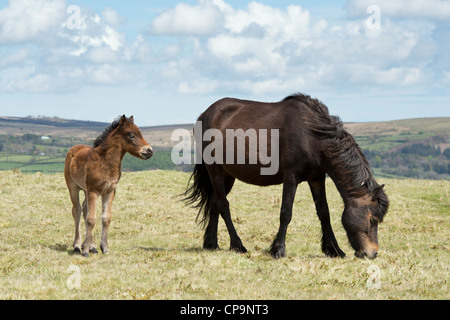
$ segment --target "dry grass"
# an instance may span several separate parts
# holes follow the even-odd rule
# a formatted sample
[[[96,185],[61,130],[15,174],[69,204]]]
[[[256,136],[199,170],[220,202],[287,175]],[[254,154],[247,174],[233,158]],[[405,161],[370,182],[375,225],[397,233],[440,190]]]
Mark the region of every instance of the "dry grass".
[[[379,257],[373,261],[355,259],[340,222],[342,202],[331,181],[328,182],[328,197],[336,236],[347,257],[343,259],[326,258],[320,251],[320,227],[307,185],[300,185],[294,207],[294,218],[288,230],[286,259],[274,260],[266,252],[278,228],[281,186],[262,188],[237,183],[229,197],[234,223],[249,254],[238,254],[228,251],[229,238],[222,220],[219,225],[219,245],[223,249],[211,252],[201,249],[203,231],[195,224],[196,212],[172,197],[183,192],[188,180],[188,174],[169,171],[154,171],[124,174],[120,182],[113,208],[109,240],[110,253],[106,255],[99,254],[86,258],[72,254],[73,228],[69,199],[62,174],[48,175],[37,174],[27,175],[17,172],[7,171],[0,174],[0,299],[449,299],[450,227],[449,181],[430,181],[382,179],[391,201],[391,208],[379,232],[380,250]],[[78,289],[70,287],[78,273],[80,281]],[[99,223],[95,229],[98,246],[100,227]]]

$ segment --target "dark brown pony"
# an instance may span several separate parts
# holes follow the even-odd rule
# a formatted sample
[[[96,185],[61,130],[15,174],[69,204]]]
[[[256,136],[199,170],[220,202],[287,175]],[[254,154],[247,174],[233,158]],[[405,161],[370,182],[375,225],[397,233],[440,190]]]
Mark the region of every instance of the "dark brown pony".
[[[322,250],[327,256],[344,258],[345,254],[339,247],[331,226],[325,190],[325,179],[327,173],[334,182],[344,201],[344,208],[342,222],[357,257],[375,258],[378,253],[377,224],[382,221],[388,209],[388,199],[381,186],[373,178],[368,162],[352,136],[343,128],[343,124],[338,117],[329,115],[328,108],[319,101],[301,93],[288,97],[277,103],[266,103],[226,98],[218,101],[208,108],[198,119],[202,125],[201,138],[206,130],[212,129],[222,133],[224,146],[227,142],[226,129],[263,129],[279,131],[279,168],[275,175],[262,175],[260,169],[265,166],[259,161],[255,164],[249,164],[248,158],[249,138],[245,143],[246,160],[245,164],[228,164],[224,161],[196,164],[191,179],[193,183],[188,186],[185,195],[185,201],[199,209],[199,215],[205,227],[203,247],[207,249],[218,249],[217,234],[219,213],[225,221],[230,236],[231,244],[230,248],[239,252],[247,252],[236,232],[230,215],[229,204],[226,197],[231,190],[236,179],[249,183],[262,186],[283,184],[282,200],[279,231],[270,248],[271,255],[276,258],[285,256],[285,239],[288,225],[291,221],[293,204],[297,186],[302,181],[308,181],[322,228]],[[197,145],[203,152],[208,144],[203,138],[201,142],[196,138]],[[273,151],[273,146],[269,144],[268,149]],[[222,156],[226,159],[226,150]]]
[[[134,123],[133,115],[127,119],[124,114],[120,119],[113,122],[94,142],[94,146],[78,145],[71,148],[66,157],[64,175],[73,206],[72,213],[75,223],[75,237],[73,245],[75,252],[87,257],[90,253],[97,253],[94,243],[92,231],[96,222],[96,202],[98,197],[102,196],[102,230],[100,247],[104,254],[108,251],[107,235],[111,219],[111,208],[117,185],[121,176],[121,163],[126,152],[136,157],[143,159],[149,159],[153,154],[153,150],[143,137],[139,129]],[[80,231],[81,215],[82,210],[84,216],[86,231],[86,237],[82,247]],[[85,194],[84,206],[80,206],[79,193],[82,189]]]

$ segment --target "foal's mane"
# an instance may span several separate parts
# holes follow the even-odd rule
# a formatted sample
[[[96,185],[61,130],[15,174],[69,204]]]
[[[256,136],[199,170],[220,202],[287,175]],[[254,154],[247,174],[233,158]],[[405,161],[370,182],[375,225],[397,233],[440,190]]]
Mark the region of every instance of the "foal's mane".
[[[367,194],[367,190],[371,193],[378,185],[373,177],[367,160],[362,151],[350,133],[345,130],[342,120],[337,116],[331,116],[328,109],[322,102],[307,95],[299,93],[286,97],[283,101],[295,100],[301,103],[306,107],[304,110],[304,120],[308,129],[315,133],[318,138],[324,142],[323,153],[339,174],[339,178],[344,186],[346,186],[346,190],[349,195],[360,196]],[[365,184],[368,189],[361,187]]]
[[[113,121],[111,125],[104,129],[104,130],[94,141],[93,146],[94,148],[99,146],[104,142],[105,142],[109,135],[119,126],[120,122],[120,117],[119,117]]]

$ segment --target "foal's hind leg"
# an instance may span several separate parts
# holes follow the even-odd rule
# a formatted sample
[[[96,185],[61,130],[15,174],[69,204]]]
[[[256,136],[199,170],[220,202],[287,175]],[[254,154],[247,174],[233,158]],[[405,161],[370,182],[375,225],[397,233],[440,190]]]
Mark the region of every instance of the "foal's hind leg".
[[[79,195],[80,189],[76,184],[72,183],[68,183],[69,192],[72,203],[72,215],[74,219],[75,227],[75,236],[73,244],[74,252],[77,253],[81,254],[81,236],[80,229],[81,215],[82,209],[80,205],[79,199]]]
[[[89,252],[93,253],[97,253],[92,232],[96,222],[96,201],[99,195],[95,192],[91,192],[87,191],[86,196],[87,205],[87,209],[85,217],[86,232],[86,236],[82,246],[82,256],[89,257]]]
[[[327,256],[334,257],[345,257],[345,253],[339,248],[338,244],[331,226],[329,210],[326,198],[325,185],[325,175],[316,181],[308,181],[310,188],[315,203],[317,214],[321,222],[322,232],[322,250]]]
[[[115,194],[115,189],[110,192],[106,194],[102,195],[102,225],[101,242],[100,247],[104,255],[108,252],[108,239],[107,241],[109,227],[111,220],[111,212],[112,204]]]

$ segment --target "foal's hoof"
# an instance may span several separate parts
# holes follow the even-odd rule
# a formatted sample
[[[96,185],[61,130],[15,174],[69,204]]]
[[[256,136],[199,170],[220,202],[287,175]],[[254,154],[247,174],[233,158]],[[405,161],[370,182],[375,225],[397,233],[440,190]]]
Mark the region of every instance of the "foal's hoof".
[[[89,257],[89,253],[85,252],[84,253],[83,251],[82,256],[86,258]]]
[[[108,247],[106,246],[100,245],[101,250],[103,254],[106,254],[108,251]]]
[[[97,254],[98,252],[96,248],[94,247],[95,248],[91,248],[89,251],[90,253]]]
[[[81,254],[82,253],[80,248],[76,247],[75,249],[74,247],[73,253],[76,254]]]

